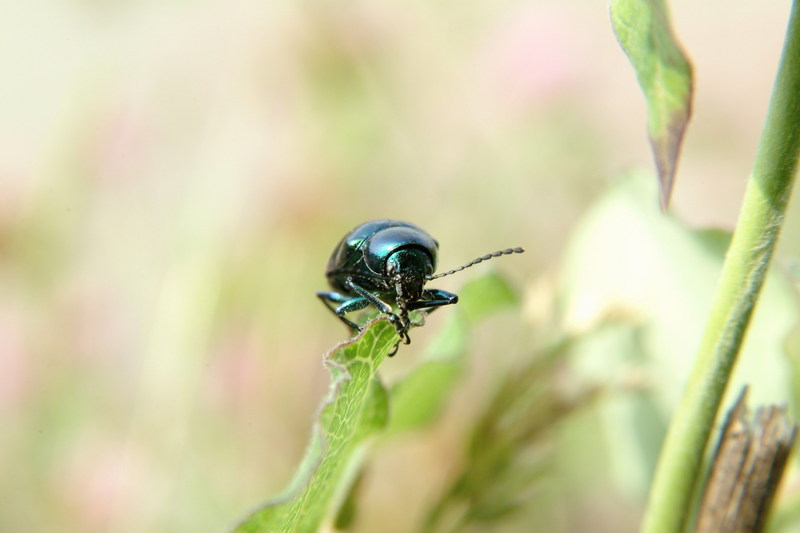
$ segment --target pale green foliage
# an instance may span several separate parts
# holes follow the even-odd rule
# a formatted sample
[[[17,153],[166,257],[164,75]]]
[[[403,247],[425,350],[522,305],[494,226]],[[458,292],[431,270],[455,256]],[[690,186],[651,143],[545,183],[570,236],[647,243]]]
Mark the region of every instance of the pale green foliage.
[[[600,412],[605,435],[610,440],[610,463],[616,484],[629,494],[646,494],[669,417],[678,405],[693,364],[730,236],[720,231],[693,230],[671,216],[663,214],[651,200],[656,186],[649,175],[631,175],[615,183],[584,216],[570,241],[564,263],[560,299],[564,326],[582,339],[569,363],[578,375],[605,383],[623,383],[638,378],[642,393],[616,396],[603,403]],[[784,352],[784,340],[800,318],[796,297],[783,276],[775,272],[768,279],[761,299],[762,303],[748,334],[749,340],[731,381],[730,393],[735,396],[746,383],[756,403],[783,403],[792,396],[790,368]],[[595,328],[613,319],[615,327]]]

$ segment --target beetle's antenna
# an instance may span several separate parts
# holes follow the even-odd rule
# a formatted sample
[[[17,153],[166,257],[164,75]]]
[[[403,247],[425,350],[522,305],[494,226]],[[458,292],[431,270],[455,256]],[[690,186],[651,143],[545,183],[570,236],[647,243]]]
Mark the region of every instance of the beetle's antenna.
[[[433,280],[459,272],[474,265],[495,257],[517,253],[522,253],[525,251],[519,247],[517,248],[511,248],[494,252],[477,258],[464,265],[449,271],[435,275],[429,275],[425,277],[427,281]]]

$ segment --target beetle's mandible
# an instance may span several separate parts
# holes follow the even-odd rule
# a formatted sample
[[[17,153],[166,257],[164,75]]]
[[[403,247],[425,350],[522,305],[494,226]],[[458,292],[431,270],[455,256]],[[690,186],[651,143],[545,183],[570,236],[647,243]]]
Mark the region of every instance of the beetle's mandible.
[[[334,249],[326,268],[326,277],[334,291],[321,291],[316,294],[323,302],[343,323],[356,332],[362,328],[346,317],[348,313],[366,308],[371,305],[386,316],[395,327],[401,342],[410,344],[409,329],[420,324],[412,321],[408,314],[414,310],[426,310],[430,312],[439,307],[457,303],[458,295],[442,290],[424,288],[428,281],[458,272],[473,265],[497,256],[525,252],[522,248],[511,248],[484,255],[462,266],[438,275],[434,275],[438,259],[438,242],[423,229],[411,223],[389,219],[366,222],[358,226],[346,235]]]

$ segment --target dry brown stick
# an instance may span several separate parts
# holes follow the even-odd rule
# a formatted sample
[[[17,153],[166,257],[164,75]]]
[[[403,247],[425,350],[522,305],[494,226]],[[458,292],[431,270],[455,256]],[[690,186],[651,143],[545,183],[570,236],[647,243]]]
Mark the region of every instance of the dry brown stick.
[[[747,391],[745,386],[734,406],[727,415],[706,485],[694,533],[760,533],[764,528],[772,500],[777,488],[796,435],[797,425],[788,417],[785,407],[773,406],[757,409],[754,422],[750,418],[746,403]]]

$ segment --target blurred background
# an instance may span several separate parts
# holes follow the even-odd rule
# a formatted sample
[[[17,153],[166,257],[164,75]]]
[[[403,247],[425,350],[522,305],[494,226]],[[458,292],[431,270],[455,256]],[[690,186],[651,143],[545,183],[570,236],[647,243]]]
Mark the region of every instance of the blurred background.
[[[348,334],[313,295],[326,287],[323,268],[334,245],[352,226],[373,218],[399,218],[421,225],[440,241],[440,269],[451,268],[492,250],[523,245],[528,253],[492,264],[524,292],[558,267],[570,232],[590,204],[623,172],[653,168],[645,132],[645,104],[630,66],[612,35],[606,2],[584,0],[439,2],[310,2],[238,0],[3,2],[0,23],[0,484],[0,531],[222,532],[287,483],[306,446],[314,412],[329,383],[320,356]],[[672,1],[673,24],[695,68],[696,97],[672,203],[672,213],[692,226],[732,228],[757,143],[781,47],[790,2]],[[421,470],[432,479],[444,478],[455,441],[450,435],[491,380],[478,361],[442,428],[400,442],[383,455],[381,498],[363,520],[380,519],[386,531],[410,531],[425,490],[417,490]],[[634,531],[644,500],[598,491],[576,504],[570,529]],[[438,312],[384,368],[387,381],[407,371],[441,321]],[[777,261],[790,265],[800,254],[800,220],[796,199]],[[457,291],[475,272],[441,280],[440,288]],[[512,333],[506,341],[511,347],[526,342],[523,333]],[[573,442],[586,462],[588,443]]]

